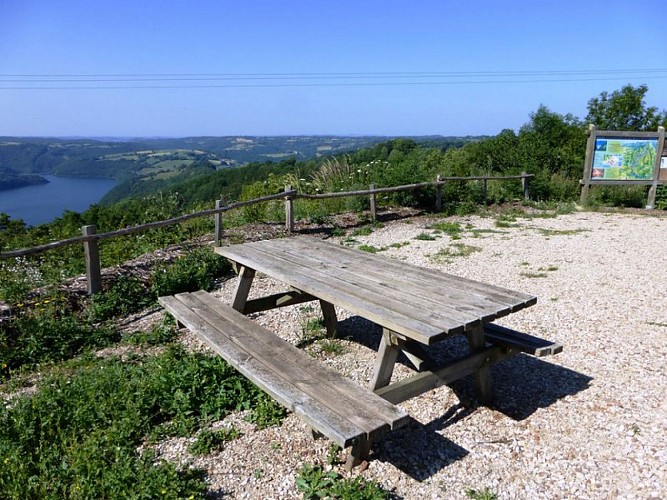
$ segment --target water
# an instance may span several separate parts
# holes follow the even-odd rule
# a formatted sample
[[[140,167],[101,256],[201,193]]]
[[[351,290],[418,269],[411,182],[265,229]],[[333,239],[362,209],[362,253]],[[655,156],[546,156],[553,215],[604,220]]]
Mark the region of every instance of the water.
[[[7,213],[13,219],[22,219],[29,225],[37,225],[50,222],[56,218],[62,216],[65,210],[80,212],[87,210],[91,204],[97,203],[107,192],[117,185],[117,181],[108,179],[96,178],[69,178],[45,175],[43,176],[51,182],[45,184],[28,186],[9,190],[0,191],[0,213]]]

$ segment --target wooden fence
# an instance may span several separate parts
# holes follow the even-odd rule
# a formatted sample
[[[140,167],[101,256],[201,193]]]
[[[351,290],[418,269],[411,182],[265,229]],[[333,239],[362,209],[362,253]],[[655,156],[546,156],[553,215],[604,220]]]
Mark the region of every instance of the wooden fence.
[[[252,205],[281,199],[285,199],[285,223],[287,232],[291,234],[294,229],[294,219],[293,200],[301,199],[319,200],[346,197],[369,196],[371,216],[375,221],[377,214],[376,195],[382,194],[416,190],[436,186],[436,196],[435,207],[438,212],[442,210],[443,188],[447,182],[458,181],[482,181],[485,201],[488,181],[521,180],[524,198],[529,199],[528,182],[535,175],[522,172],[521,175],[508,176],[438,177],[436,181],[384,188],[377,188],[372,184],[368,190],[317,194],[316,195],[299,193],[290,186],[286,186],[285,191],[272,195],[222,206],[222,200],[216,201],[215,208],[188,214],[166,220],[153,222],[113,231],[97,234],[95,225],[82,226],[82,236],[53,242],[33,247],[9,251],[0,253],[0,260],[32,255],[70,245],[83,244],[86,263],[86,273],[89,293],[93,294],[101,291],[101,265],[99,256],[98,241],[123,236],[180,223],[192,219],[210,216],[215,216],[215,241],[218,246],[222,236],[222,213]]]

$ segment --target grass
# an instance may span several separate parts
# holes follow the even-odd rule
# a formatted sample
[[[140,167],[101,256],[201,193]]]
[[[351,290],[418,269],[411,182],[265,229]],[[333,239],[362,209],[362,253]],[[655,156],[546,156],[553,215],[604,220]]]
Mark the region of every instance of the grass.
[[[358,247],[359,250],[374,254],[385,250],[385,248],[381,248],[370,245],[363,244]]]
[[[584,229],[560,230],[540,228],[535,229],[541,234],[548,237],[554,236],[567,235],[571,235],[578,234],[583,232],[587,232],[590,230]]]
[[[482,490],[478,490],[470,488],[466,489],[465,493],[466,497],[472,500],[497,500],[498,496],[487,487]]]
[[[216,430],[204,429],[197,434],[196,439],[188,448],[189,452],[194,455],[206,455],[219,450],[223,449],[225,443],[237,439],[241,435],[239,431],[233,427],[231,428],[225,428]]]
[[[159,355],[101,359],[91,355],[64,363],[60,369],[42,379],[35,395],[12,398],[12,405],[0,407],[0,491],[4,498],[152,498],[158,496],[169,498],[203,497],[206,487],[201,471],[177,470],[173,465],[156,460],[150,446],[140,455],[136,448],[146,440],[154,440],[170,435],[186,435],[234,410],[251,409],[252,418],[259,424],[275,422],[280,413],[268,397],[218,357],[187,353],[178,345],[170,345]],[[209,438],[198,447],[212,446],[218,437]]]
[[[544,278],[548,277],[548,273],[558,271],[559,267],[554,265],[550,265],[545,267],[540,267],[535,271],[525,271],[520,273],[520,275],[529,278]],[[522,266],[529,265],[526,261],[525,263],[521,263]]]
[[[425,241],[435,241],[437,238],[433,235],[429,233],[425,232],[422,232],[413,238],[416,240]]]
[[[340,499],[379,500],[390,498],[390,492],[384,489],[376,483],[366,480],[360,476],[353,478],[344,478],[334,471],[327,471],[320,465],[305,464],[297,473],[296,484],[304,499],[336,498]]]
[[[480,252],[482,249],[478,247],[461,243],[452,243],[450,246],[440,250],[434,256],[434,258],[439,259],[448,259],[460,257],[466,257],[472,255],[473,253]]]
[[[429,229],[435,230],[447,234],[452,239],[460,239],[463,229],[459,222],[448,222],[444,221],[440,222],[434,223],[428,226],[428,230]]]

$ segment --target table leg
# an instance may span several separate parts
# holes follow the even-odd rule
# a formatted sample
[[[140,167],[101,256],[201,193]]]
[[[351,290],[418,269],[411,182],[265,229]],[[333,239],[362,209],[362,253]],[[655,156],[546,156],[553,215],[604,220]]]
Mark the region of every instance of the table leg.
[[[487,359],[474,374],[477,395],[481,403],[486,406],[491,406],[493,401],[491,375],[490,372],[491,364]],[[482,324],[467,332],[466,334],[470,347],[472,353],[481,352],[486,349],[485,335]]]
[[[383,334],[379,348],[373,377],[370,384],[370,389],[374,391],[389,384],[393,371],[396,360],[400,350],[397,340],[392,331],[384,328]]]
[[[350,450],[345,466],[345,470],[350,473],[354,467],[361,465],[368,460],[372,443],[370,439],[362,438],[353,445],[351,451]]]
[[[331,339],[336,338],[337,334],[337,327],[338,325],[336,313],[334,305],[328,302],[323,300],[319,300],[323,316],[324,322],[327,332],[327,336]]]
[[[235,292],[232,301],[232,307],[238,311],[243,312],[255,274],[255,270],[244,266],[241,266],[238,271],[238,279]]]

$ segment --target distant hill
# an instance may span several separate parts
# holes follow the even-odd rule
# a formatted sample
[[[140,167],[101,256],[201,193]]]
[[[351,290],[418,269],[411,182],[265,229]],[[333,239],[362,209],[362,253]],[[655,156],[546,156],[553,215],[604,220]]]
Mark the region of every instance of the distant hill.
[[[132,193],[143,193],[225,168],[269,161],[278,163],[290,159],[300,161],[347,153],[370,147],[390,138],[381,136],[226,136],[222,137],[140,138],[127,140],[71,138],[32,138],[0,137],[0,191],[41,181],[39,175],[55,175],[69,177],[98,177],[111,178],[122,182],[110,198],[116,200]],[[448,147],[461,145],[473,138],[431,137],[412,138],[419,142],[428,143],[430,147]],[[146,182],[142,189],[123,184]]]

